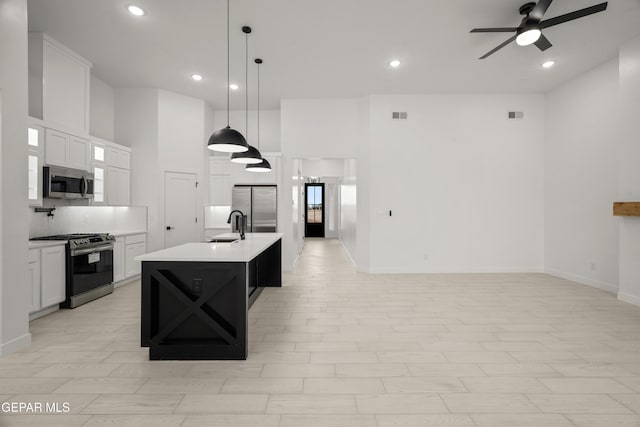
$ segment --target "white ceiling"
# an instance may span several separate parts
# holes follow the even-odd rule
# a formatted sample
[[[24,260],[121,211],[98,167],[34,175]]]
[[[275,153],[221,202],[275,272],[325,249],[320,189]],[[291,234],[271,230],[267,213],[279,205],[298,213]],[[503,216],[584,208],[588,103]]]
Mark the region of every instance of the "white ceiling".
[[[510,34],[469,34],[473,27],[518,26],[520,19],[517,11],[523,0],[231,0],[231,80],[242,84],[242,89],[232,93],[232,108],[244,110],[244,36],[240,26],[249,25],[255,30],[250,36],[250,96],[255,104],[255,56],[265,59],[261,69],[262,108],[279,108],[279,100],[287,98],[316,98],[353,97],[376,94],[544,92],[613,57],[621,43],[640,34],[640,0],[610,0],[608,11],[544,30],[554,47],[542,53],[532,46],[520,47],[512,44],[482,62],[477,58],[508,38]],[[29,0],[29,30],[45,32],[93,62],[93,73],[115,87],[157,87],[208,100],[216,108],[224,109],[226,101],[226,0]],[[549,18],[596,4],[601,0],[556,0],[545,15]],[[127,12],[125,6],[133,2],[146,10],[147,16],[138,19]],[[545,59],[555,59],[558,65],[550,70],[541,70],[540,65]],[[194,71],[203,74],[206,79],[198,84],[189,78]],[[391,69],[387,64],[393,57],[402,60],[401,68]]]

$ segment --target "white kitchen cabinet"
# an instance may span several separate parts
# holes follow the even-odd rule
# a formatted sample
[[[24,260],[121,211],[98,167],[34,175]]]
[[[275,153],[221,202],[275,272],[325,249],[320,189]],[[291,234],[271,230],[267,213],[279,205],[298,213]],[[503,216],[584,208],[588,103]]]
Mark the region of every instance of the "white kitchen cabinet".
[[[41,309],[41,278],[40,255],[40,249],[32,249],[28,251],[28,275],[27,298],[28,312],[32,313]]]
[[[209,180],[209,201],[211,205],[226,206],[231,206],[232,185],[230,176],[220,175],[210,175]]]
[[[117,237],[114,243],[113,259],[114,277],[113,281],[116,283],[125,279],[125,252],[124,237]]]
[[[89,170],[89,165],[91,144],[88,140],[51,129],[47,129],[45,140],[45,164],[50,165],[54,165],[76,169],[85,170]]]
[[[108,165],[124,169],[130,169],[130,153],[127,151],[119,148],[113,147],[108,147],[107,150],[107,161],[106,159]]]
[[[126,236],[125,241],[125,275],[127,278],[141,274],[141,263],[133,258],[146,253],[146,235],[134,235],[132,236]]]
[[[130,171],[128,170],[110,166],[107,170],[106,182],[107,204],[113,206],[126,206],[130,205]]]
[[[60,245],[40,249],[41,285],[41,307],[44,308],[57,304],[65,300],[65,246]]]
[[[39,118],[52,125],[83,134],[87,134],[89,130],[90,78],[91,63],[65,46],[43,33],[29,33],[29,46],[28,53],[29,59],[29,116]]]

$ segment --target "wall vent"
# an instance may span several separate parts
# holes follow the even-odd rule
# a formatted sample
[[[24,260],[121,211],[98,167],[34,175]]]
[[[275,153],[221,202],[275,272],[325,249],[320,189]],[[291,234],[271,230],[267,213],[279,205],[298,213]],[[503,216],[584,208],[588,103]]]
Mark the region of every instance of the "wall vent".
[[[408,117],[408,113],[406,112],[392,112],[392,119],[402,120],[406,120]]]
[[[511,119],[523,119],[524,117],[524,113],[522,112],[515,112],[511,111],[509,112],[508,113],[508,118]]]

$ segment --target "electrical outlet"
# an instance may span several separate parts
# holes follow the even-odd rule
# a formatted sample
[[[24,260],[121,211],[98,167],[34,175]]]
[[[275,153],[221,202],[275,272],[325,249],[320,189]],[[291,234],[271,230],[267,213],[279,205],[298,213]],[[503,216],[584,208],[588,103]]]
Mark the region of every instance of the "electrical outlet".
[[[199,278],[195,278],[193,279],[192,280],[192,284],[191,288],[192,292],[195,296],[199,296],[202,294],[203,288],[203,279]]]

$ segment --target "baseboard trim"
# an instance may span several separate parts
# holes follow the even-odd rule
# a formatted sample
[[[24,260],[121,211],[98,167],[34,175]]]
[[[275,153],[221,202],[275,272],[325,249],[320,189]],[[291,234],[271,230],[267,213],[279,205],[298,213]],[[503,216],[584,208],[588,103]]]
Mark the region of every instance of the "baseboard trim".
[[[579,275],[564,272],[549,268],[545,268],[545,273],[568,280],[599,289],[612,293],[617,294],[618,292],[618,286],[609,283],[587,278]]]
[[[26,334],[1,345],[0,346],[0,357],[13,353],[21,349],[28,347],[31,343],[31,333]]]
[[[114,283],[114,289],[125,285],[137,280],[140,280],[141,276],[142,275],[137,275],[130,277],[116,283]]]
[[[633,305],[640,306],[640,297],[626,293],[622,292],[618,292],[617,296],[619,300]]]
[[[29,321],[31,321],[39,318],[59,310],[59,303],[54,305],[46,308],[39,311],[34,312],[29,315]]]

